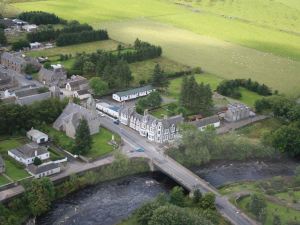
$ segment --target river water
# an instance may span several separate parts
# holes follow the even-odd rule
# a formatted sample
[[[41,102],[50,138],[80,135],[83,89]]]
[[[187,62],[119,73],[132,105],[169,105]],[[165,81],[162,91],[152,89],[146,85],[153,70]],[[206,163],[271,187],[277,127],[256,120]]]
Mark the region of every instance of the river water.
[[[155,173],[146,175],[128,177],[117,180],[104,183],[91,187],[86,188],[75,193],[61,200],[55,202],[51,211],[37,219],[37,225],[111,225],[116,224],[120,221],[125,218],[145,202],[154,198],[160,193],[166,192],[172,188],[176,184],[164,175]],[[249,162],[238,163],[234,162],[230,163],[224,163],[220,162],[209,165],[204,168],[193,169],[194,172],[215,186],[219,186],[227,183],[245,180],[254,180],[268,178],[281,175],[292,175],[294,170],[297,165],[294,161],[262,162],[253,161]]]

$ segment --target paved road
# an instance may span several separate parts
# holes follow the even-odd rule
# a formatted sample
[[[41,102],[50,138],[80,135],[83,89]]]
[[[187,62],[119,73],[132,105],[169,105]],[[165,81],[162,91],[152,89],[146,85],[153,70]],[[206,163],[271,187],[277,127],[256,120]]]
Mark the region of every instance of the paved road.
[[[114,132],[120,135],[125,142],[133,148],[141,147],[145,149],[145,153],[152,160],[153,164],[157,167],[163,172],[172,177],[179,183],[183,185],[187,189],[191,191],[196,188],[200,189],[204,193],[209,192],[213,192],[216,196],[216,204],[217,208],[221,214],[225,217],[232,223],[236,225],[257,225],[258,223],[252,220],[244,214],[239,211],[234,205],[229,202],[227,198],[220,195],[215,188],[210,185],[206,182],[174,160],[167,156],[163,154],[158,145],[148,142],[147,139],[143,138],[136,132],[130,128],[122,125],[115,125],[112,120],[106,117],[101,117],[101,125]]]

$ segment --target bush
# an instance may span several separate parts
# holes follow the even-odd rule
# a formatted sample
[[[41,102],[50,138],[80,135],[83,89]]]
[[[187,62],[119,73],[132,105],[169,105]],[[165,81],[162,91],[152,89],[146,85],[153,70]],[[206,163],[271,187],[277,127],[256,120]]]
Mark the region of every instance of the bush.
[[[26,40],[22,39],[20,40],[19,40],[13,43],[12,46],[12,50],[15,51],[23,50],[23,48],[30,47],[30,43]]]

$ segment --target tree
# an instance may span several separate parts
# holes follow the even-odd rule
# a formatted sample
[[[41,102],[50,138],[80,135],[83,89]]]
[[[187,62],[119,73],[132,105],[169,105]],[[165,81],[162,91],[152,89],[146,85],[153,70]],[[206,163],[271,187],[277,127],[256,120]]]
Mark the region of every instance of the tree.
[[[100,96],[106,94],[108,90],[108,85],[105,81],[101,80],[102,79],[98,77],[94,77],[90,79],[89,84],[91,88],[92,89],[94,94]]]
[[[282,126],[274,132],[271,135],[271,142],[273,146],[274,147],[278,149],[282,152],[286,152],[289,156],[296,157],[300,155],[300,129],[296,126],[293,124],[291,124],[287,126],[286,125]]]
[[[28,41],[26,40],[20,39],[22,40],[19,40],[13,43],[12,46],[12,50],[14,51],[18,51],[24,49],[22,48],[30,47],[30,45]]]
[[[159,93],[160,92],[155,91],[153,92],[152,92],[148,95],[147,100],[147,104],[149,108],[155,108],[160,106],[162,102],[162,99]]]
[[[154,68],[153,74],[152,77],[152,85],[155,87],[159,87],[164,88],[168,87],[169,83],[169,81],[167,79],[166,75],[162,69],[161,68],[159,64],[156,64]]]
[[[38,68],[35,66],[31,64],[27,64],[25,68],[25,73],[28,74],[32,74],[38,72]]]
[[[215,209],[215,195],[212,193],[206,193],[202,199],[201,202],[201,208],[206,209]]]
[[[177,186],[173,188],[170,193],[170,203],[178,206],[183,207],[185,203],[185,199],[183,191],[184,190],[180,187]]]
[[[202,194],[200,190],[198,189],[196,189],[193,193],[193,202],[197,204],[198,203],[200,202],[202,198]]]
[[[95,65],[94,63],[90,61],[86,61],[85,63],[84,61],[83,69],[83,73],[86,74],[91,74],[95,72]]]
[[[48,69],[52,69],[51,63],[49,62],[45,62],[43,65],[44,68],[50,70]]]
[[[259,220],[259,217],[266,207],[266,202],[263,196],[261,195],[256,194],[252,194],[251,197],[249,205],[249,209]]]
[[[130,82],[133,78],[133,77],[130,70],[129,66],[127,62],[123,60],[120,60],[114,68],[113,70],[113,74],[114,76],[117,80],[119,84],[117,85],[120,87],[128,87],[130,83]]]
[[[31,212],[34,216],[38,216],[50,209],[51,205],[51,203],[54,199],[55,195],[55,191],[54,186],[50,179],[48,178],[42,178],[40,179],[34,179],[25,183],[24,185],[25,189],[25,198],[27,199],[29,208],[30,208]]]
[[[78,155],[83,155],[87,153],[91,148],[92,144],[92,139],[90,134],[90,130],[88,124],[88,123],[85,119],[81,119],[77,128],[76,129],[75,141],[75,145],[73,149],[73,152]]]
[[[154,202],[150,202],[145,204],[139,208],[136,212],[137,217],[137,221],[138,221],[140,225],[148,225],[149,222],[152,216],[154,211],[161,206],[155,201]]]
[[[279,216],[278,215],[274,215],[273,220],[273,225],[281,225],[281,220]]]
[[[36,157],[35,156],[33,164],[37,166],[42,164],[42,160],[40,158]]]

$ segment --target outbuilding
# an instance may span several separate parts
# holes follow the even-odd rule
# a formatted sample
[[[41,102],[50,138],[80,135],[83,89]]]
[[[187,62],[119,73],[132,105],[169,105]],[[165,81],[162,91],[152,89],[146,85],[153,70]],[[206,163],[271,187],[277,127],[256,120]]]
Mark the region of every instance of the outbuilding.
[[[42,144],[43,143],[48,142],[49,137],[48,136],[48,135],[40,131],[33,128],[30,128],[32,129],[27,132],[27,137],[32,141],[38,144]]]
[[[27,167],[27,171],[33,176],[36,178],[41,178],[47,176],[54,175],[52,174],[60,173],[61,169],[60,165],[56,163],[52,162],[47,162],[49,163],[45,163],[38,166],[32,164]]]
[[[97,103],[96,106],[97,109],[109,115],[110,116],[117,118],[119,117],[119,112],[120,108],[117,106],[111,105],[105,102],[99,102],[101,103]]]
[[[146,96],[152,92],[153,91],[155,91],[155,87],[154,89],[151,85],[147,85],[147,86],[142,87],[129,90],[125,91],[119,92],[114,93],[112,96],[113,99],[119,102],[121,102],[134,99],[141,97]]]
[[[216,128],[220,127],[220,120],[218,116],[217,115],[213,115],[215,116],[208,117],[198,120],[190,122],[192,125],[196,126],[199,130],[203,131],[208,127],[210,126]]]

